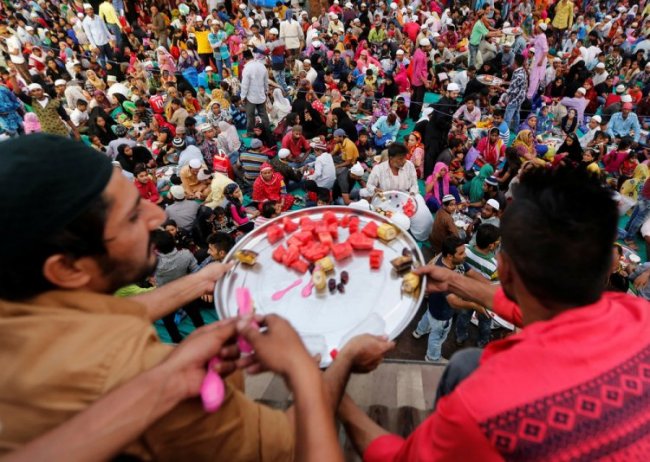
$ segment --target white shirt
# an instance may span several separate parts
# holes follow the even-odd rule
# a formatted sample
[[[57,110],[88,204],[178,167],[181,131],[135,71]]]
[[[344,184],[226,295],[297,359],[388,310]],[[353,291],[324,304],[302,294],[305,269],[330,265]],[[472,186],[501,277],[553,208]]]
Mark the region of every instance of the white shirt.
[[[593,87],[605,81],[609,75],[607,71],[606,70],[601,73],[595,72],[594,73],[592,79],[593,83]]]
[[[453,83],[456,83],[460,88],[460,92],[464,94],[467,84],[469,80],[467,73],[468,72],[464,70],[459,72],[458,72],[454,75],[453,79]]]
[[[16,35],[12,35],[11,37],[7,38],[6,42],[8,50],[10,54],[10,59],[12,63],[17,64],[21,64],[25,63],[25,59],[22,51],[22,47],[21,43],[19,39]],[[15,55],[11,53],[16,51],[19,53]]]
[[[314,173],[307,178],[311,180],[314,180],[319,187],[328,189],[332,188],[336,180],[336,174],[334,162],[330,153],[321,153],[316,159],[314,166]]]
[[[433,216],[429,210],[423,197],[419,194],[414,194],[414,198],[417,204],[417,210],[414,215],[410,219],[410,233],[419,241],[426,241],[429,237],[433,226],[434,220]]]
[[[588,144],[594,139],[595,134],[599,131],[600,131],[600,126],[597,126],[597,127],[593,129],[589,129],[589,131],[581,138],[580,139],[580,144],[583,149],[587,148]]]
[[[75,108],[70,114],[70,118],[73,123],[76,127],[78,127],[83,123],[88,121],[89,117],[88,112],[86,111],[81,111],[77,108]]]
[[[262,104],[267,100],[268,84],[268,73],[266,67],[262,61],[254,60],[246,64],[243,71],[241,89],[241,96],[242,100],[246,99],[253,104]]]
[[[316,70],[312,67],[307,71],[306,75],[307,81],[308,79],[310,83],[313,84],[318,76],[318,74]]]
[[[300,47],[300,43],[304,38],[303,30],[297,20],[291,20],[291,22],[285,20],[280,23],[279,38],[284,40],[286,48],[291,50],[293,49],[297,49]]]
[[[377,188],[384,191],[395,190],[405,192],[419,193],[416,169],[411,161],[406,161],[404,167],[399,170],[397,175],[393,174],[388,161],[375,165],[370,174],[367,183],[368,190],[373,194]]]
[[[98,47],[108,44],[111,37],[105,23],[98,15],[94,15],[93,18],[86,16],[82,22],[84,31],[89,41],[93,46]]]
[[[179,171],[184,166],[188,164],[193,159],[198,159],[202,164],[205,162],[202,154],[199,148],[193,145],[189,145],[180,153],[178,163],[178,167]]]

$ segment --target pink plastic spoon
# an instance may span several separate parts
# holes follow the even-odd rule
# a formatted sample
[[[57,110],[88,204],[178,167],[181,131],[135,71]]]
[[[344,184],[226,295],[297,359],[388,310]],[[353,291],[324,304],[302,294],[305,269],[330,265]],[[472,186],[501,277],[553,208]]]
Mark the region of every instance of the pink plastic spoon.
[[[283,298],[289,291],[298,286],[302,283],[302,279],[297,279],[299,280],[294,281],[291,285],[284,289],[278,291],[273,294],[271,298],[273,301],[277,301]]]

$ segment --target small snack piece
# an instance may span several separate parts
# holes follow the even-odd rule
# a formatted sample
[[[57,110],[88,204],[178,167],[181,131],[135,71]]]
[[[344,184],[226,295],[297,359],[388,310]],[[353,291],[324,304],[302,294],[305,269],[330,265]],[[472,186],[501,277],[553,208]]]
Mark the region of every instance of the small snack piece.
[[[328,282],[328,286],[330,293],[334,293],[336,290],[337,284],[335,279],[334,278],[330,278]]]
[[[301,274],[305,274],[308,270],[309,265],[308,264],[308,263],[303,260],[299,258],[290,264],[290,268],[291,268],[295,270]]]
[[[248,266],[254,266],[256,262],[257,256],[258,258],[258,253],[252,250],[242,249],[235,252],[234,257],[240,262]]]
[[[352,246],[347,241],[342,243],[334,244],[331,250],[334,257],[336,261],[340,261],[347,258],[351,256],[353,252]]]
[[[370,238],[363,234],[359,232],[355,232],[350,234],[348,241],[352,248],[356,250],[372,250],[374,245],[374,241]]]
[[[413,259],[411,255],[398,257],[392,260],[391,259],[391,263],[397,272],[400,273],[411,269],[413,263]]]
[[[273,251],[272,256],[273,260],[281,264],[283,263],[283,258],[287,251],[285,247],[282,245],[280,245]]]
[[[412,254],[412,253],[410,249],[405,247],[404,249],[403,247],[402,254],[404,256],[411,256]]]
[[[320,266],[320,267],[323,271],[327,273],[333,271],[334,267],[334,263],[330,257],[328,256],[327,256],[317,261],[316,260],[316,265]]]
[[[344,228],[348,228],[350,223],[350,215],[347,215],[347,214],[343,216],[340,222],[340,226]]]
[[[396,238],[398,234],[397,228],[391,224],[385,223],[378,227],[377,231],[377,235],[381,240],[386,241],[390,241]]]
[[[324,290],[327,285],[327,278],[324,271],[318,267],[314,271],[312,275],[312,281],[315,288],[319,291]]]
[[[338,218],[337,218],[335,213],[330,211],[323,213],[323,220],[329,227],[329,225],[334,224],[338,225]]]
[[[318,238],[321,243],[330,246],[333,244],[333,240],[332,236],[329,231],[328,229],[326,232],[324,232],[318,233]]]
[[[283,238],[285,233],[281,227],[277,225],[273,224],[268,226],[266,232],[268,241],[273,244],[279,241]]]
[[[341,283],[340,282],[337,286],[338,291],[341,293],[345,293],[345,284]]]
[[[300,218],[300,226],[303,231],[313,231],[316,225],[316,223],[308,217],[304,217]]]
[[[403,211],[406,216],[410,218],[411,217],[415,214],[416,210],[415,201],[411,198],[409,198],[406,202],[403,207]]]
[[[309,269],[310,274],[312,274],[315,268],[315,264],[313,262],[309,262],[308,267],[308,271]]]
[[[282,262],[285,266],[290,267],[292,263],[296,261],[299,258],[300,254],[299,248],[294,246],[289,246],[288,250],[287,251],[283,256]]]
[[[339,237],[338,226],[337,224],[331,224],[330,226],[329,224],[328,230],[331,236],[334,241],[338,240]]]
[[[362,233],[371,238],[376,238],[377,236],[377,231],[379,227],[376,222],[372,221],[371,221],[362,229]]]
[[[376,249],[372,249],[369,254],[369,258],[370,268],[373,269],[378,269],[380,268],[383,261],[384,253],[382,250]]]
[[[340,277],[341,283],[345,284],[346,286],[349,281],[349,273],[346,271],[342,271]]]
[[[315,262],[327,256],[330,250],[329,246],[322,244],[318,242],[313,242],[309,244],[300,248],[300,252],[306,259],[310,261]]]
[[[404,277],[402,283],[402,290],[406,293],[411,294],[415,292],[418,288],[420,284],[420,276],[412,272],[408,272]]]
[[[356,216],[351,216],[349,222],[349,227],[350,233],[355,233],[359,231],[360,218],[359,217],[355,215]]]
[[[292,232],[297,230],[298,228],[298,224],[289,218],[284,216],[282,224],[283,222],[284,231],[287,233],[292,233]]]

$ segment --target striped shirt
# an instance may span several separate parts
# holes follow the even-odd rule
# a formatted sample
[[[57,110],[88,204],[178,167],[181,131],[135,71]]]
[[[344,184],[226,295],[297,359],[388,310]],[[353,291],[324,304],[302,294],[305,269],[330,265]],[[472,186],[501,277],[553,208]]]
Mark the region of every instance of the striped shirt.
[[[498,279],[497,268],[497,262],[494,253],[483,254],[475,245],[466,245],[466,259],[465,261],[470,268],[479,273],[487,279],[491,281],[494,281]]]

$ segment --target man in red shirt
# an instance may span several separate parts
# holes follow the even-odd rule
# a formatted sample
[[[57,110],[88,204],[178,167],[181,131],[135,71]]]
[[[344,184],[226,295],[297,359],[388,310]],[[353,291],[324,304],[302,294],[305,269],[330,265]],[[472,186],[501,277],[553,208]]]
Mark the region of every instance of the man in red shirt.
[[[288,149],[291,153],[290,157],[286,160],[291,164],[292,167],[297,168],[302,167],[304,163],[308,160],[309,153],[311,149],[311,145],[310,144],[303,135],[302,125],[294,125],[291,131],[284,136],[282,140],[282,148]]]
[[[502,248],[497,257],[501,287],[478,282],[443,267],[426,266],[417,271],[428,276],[428,292],[450,292],[486,307],[524,329],[520,333],[489,344],[484,350],[468,349],[453,356],[440,382],[434,412],[406,439],[386,432],[369,418],[347,397],[341,404],[338,415],[365,461],[528,461],[590,460],[650,461],[650,306],[646,300],[625,294],[603,293],[612,262],[612,244],[616,238],[618,211],[610,192],[585,173],[563,168],[559,170],[535,169],[524,174],[511,203],[501,220]]]
[[[428,55],[432,48],[430,41],[424,38],[419,41],[419,47],[415,52],[411,61],[409,71],[411,84],[413,88],[413,95],[411,99],[410,111],[409,112],[410,118],[414,121],[418,121],[421,112],[426,88],[429,84],[427,62],[428,64]]]

